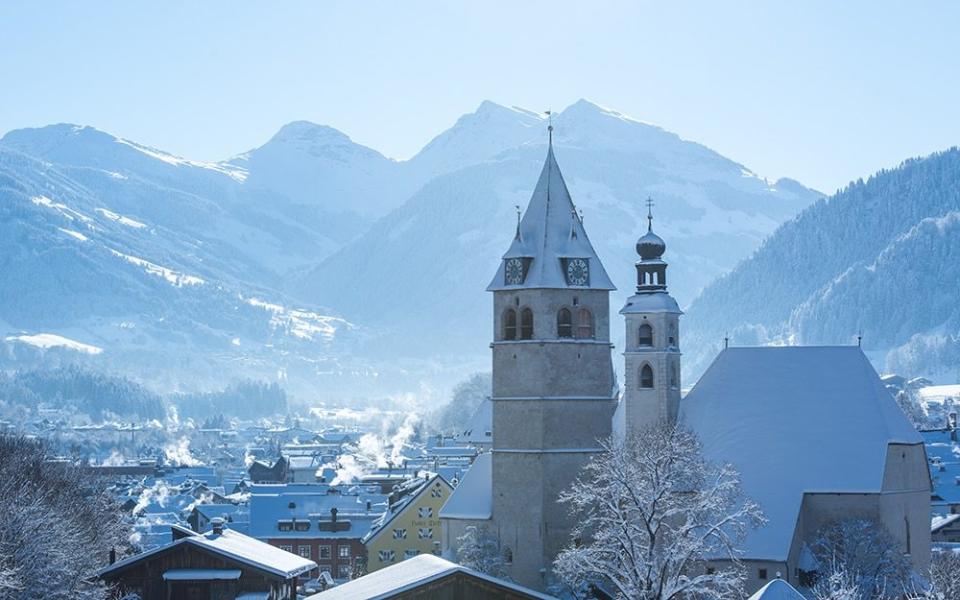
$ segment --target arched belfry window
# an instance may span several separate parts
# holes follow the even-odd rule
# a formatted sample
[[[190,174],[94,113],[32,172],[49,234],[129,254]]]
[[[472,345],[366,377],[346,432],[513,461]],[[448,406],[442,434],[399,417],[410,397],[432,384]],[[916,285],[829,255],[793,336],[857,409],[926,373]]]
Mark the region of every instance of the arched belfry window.
[[[577,334],[579,338],[594,338],[594,333],[593,320],[591,312],[585,308],[580,308],[578,315],[578,330]]]
[[[508,340],[517,340],[517,315],[516,311],[512,309],[508,309],[504,314],[503,323],[503,339]]]
[[[644,323],[639,327],[638,342],[638,346],[647,346],[645,347],[653,346],[653,328],[648,323]]]
[[[559,338],[569,338],[573,336],[572,315],[570,310],[566,308],[561,308],[557,314],[557,333]]]
[[[640,388],[647,389],[652,389],[654,386],[654,374],[650,364],[644,364],[640,370]]]
[[[528,308],[521,309],[520,318],[520,328],[519,326],[520,339],[525,340],[533,339],[534,327],[533,319],[534,319],[532,310]]]

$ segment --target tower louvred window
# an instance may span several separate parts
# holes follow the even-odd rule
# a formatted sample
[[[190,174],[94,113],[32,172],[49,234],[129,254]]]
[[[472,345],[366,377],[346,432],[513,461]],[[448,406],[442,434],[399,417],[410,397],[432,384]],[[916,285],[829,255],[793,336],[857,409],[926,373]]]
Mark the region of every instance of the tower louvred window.
[[[565,338],[569,338],[573,336],[572,315],[570,310],[566,308],[561,308],[557,315],[557,329],[558,337]]]
[[[503,336],[505,340],[513,340],[517,339],[517,316],[516,311],[512,309],[508,309],[504,315],[504,327]]]
[[[586,308],[579,309],[578,320],[578,338],[594,338],[594,333],[592,313]]]
[[[654,387],[654,374],[652,369],[649,364],[644,364],[640,371],[640,388],[646,389],[650,389]]]
[[[649,324],[645,323],[640,326],[639,330],[638,339],[638,345],[648,347],[653,345],[653,328]]]
[[[534,321],[533,311],[528,308],[523,308],[520,314],[520,339],[525,340],[529,340],[533,339],[534,329]]]

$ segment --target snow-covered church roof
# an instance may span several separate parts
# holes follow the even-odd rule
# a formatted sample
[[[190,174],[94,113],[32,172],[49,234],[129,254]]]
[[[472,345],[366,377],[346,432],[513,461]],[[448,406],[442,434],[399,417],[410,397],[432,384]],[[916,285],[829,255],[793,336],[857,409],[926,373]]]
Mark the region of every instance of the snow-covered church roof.
[[[744,493],[759,504],[770,522],[746,535],[743,558],[786,561],[805,492],[843,492],[878,493],[881,489],[889,443],[922,444],[922,438],[911,426],[859,347],[772,347],[730,348],[723,350],[681,404],[682,420],[698,434],[707,460],[731,463],[740,471]]]
[[[588,259],[590,275],[586,285],[576,287],[584,289],[616,290],[589,240],[563,178],[551,144],[538,182],[510,247],[502,258],[531,258],[523,284],[507,285],[504,278],[505,264],[503,260],[487,290],[492,291],[529,288],[568,288],[560,258],[579,258]]]

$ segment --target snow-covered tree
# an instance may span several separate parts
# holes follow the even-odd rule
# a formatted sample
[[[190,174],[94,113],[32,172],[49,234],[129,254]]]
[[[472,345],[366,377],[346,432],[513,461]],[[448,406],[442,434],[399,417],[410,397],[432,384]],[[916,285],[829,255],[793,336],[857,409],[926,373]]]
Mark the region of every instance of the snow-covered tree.
[[[594,582],[606,582],[620,598],[635,600],[678,600],[682,598],[727,599],[741,596],[744,574],[738,559],[737,544],[747,529],[763,522],[760,506],[742,496],[738,473],[729,465],[715,465],[706,461],[694,433],[682,427],[663,424],[636,432],[621,440],[613,439],[602,442],[602,451],[586,465],[580,476],[560,500],[568,505],[578,524],[574,531],[572,543],[559,554],[554,569],[559,579],[576,591]],[[718,557],[725,559],[707,568],[707,559]]]
[[[464,534],[458,537],[457,562],[461,565],[492,576],[507,579],[508,577],[505,560],[501,554],[497,540],[485,527],[467,526]]]
[[[910,600],[953,600],[960,599],[960,554],[949,551],[944,552],[935,552],[932,557],[928,580],[928,585],[924,588],[907,595]]]
[[[116,503],[97,481],[79,468],[48,460],[47,449],[40,442],[8,436],[0,436],[0,591],[0,597],[21,600],[45,599],[98,600],[106,597],[106,589],[87,582],[96,570],[106,565],[110,548],[124,549],[129,532],[123,524]]]
[[[819,579],[813,589],[818,600],[884,600],[902,597],[905,592],[912,587],[912,566],[899,544],[879,522],[863,519],[843,519],[826,525],[819,531],[811,549],[819,565]],[[833,589],[840,582],[848,595],[836,595]]]

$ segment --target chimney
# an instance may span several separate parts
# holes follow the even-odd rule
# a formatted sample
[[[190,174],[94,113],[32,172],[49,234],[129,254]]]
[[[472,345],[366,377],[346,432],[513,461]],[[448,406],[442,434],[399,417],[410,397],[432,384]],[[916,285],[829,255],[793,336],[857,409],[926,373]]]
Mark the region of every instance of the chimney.
[[[330,509],[331,516],[331,520],[334,524],[335,523],[337,522],[337,518],[338,508],[334,507]]]
[[[116,562],[116,552],[115,548],[112,547],[109,551],[109,564],[112,565]]]
[[[223,518],[219,517],[214,517],[210,522],[212,527],[212,531],[214,535],[222,535],[224,531],[225,526],[225,522]]]

